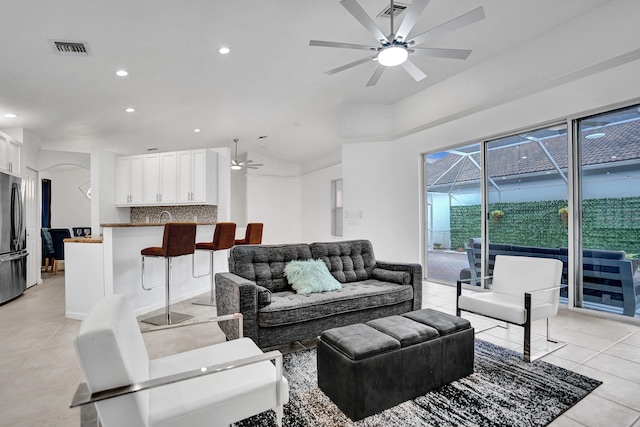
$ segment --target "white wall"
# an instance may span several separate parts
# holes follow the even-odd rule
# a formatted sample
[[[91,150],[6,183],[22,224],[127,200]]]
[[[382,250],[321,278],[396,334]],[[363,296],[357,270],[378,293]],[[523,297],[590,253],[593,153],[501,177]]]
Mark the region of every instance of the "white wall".
[[[130,222],[130,208],[118,208],[115,206],[116,198],[116,159],[120,154],[105,150],[96,149],[91,152],[92,201],[91,220],[92,233],[99,236],[102,232],[100,224]]]
[[[296,243],[302,241],[302,186],[299,165],[281,161],[256,153],[248,153],[248,158],[265,165],[257,169],[246,170],[247,222],[259,222],[264,223],[262,244]]]
[[[378,142],[374,143],[351,143],[343,145],[343,154],[344,208],[345,214],[344,233],[345,239],[371,239],[377,259],[395,261],[418,262],[419,237],[415,225],[419,223],[421,212],[419,192],[421,164],[419,156],[406,151],[407,146],[393,142]]]
[[[302,228],[301,241],[309,243],[314,242],[323,242],[335,240],[342,240],[344,237],[336,237],[331,235],[331,181],[342,178],[342,169],[340,164],[301,176]]]
[[[91,180],[90,170],[76,166],[64,166],[55,166],[41,172],[41,179],[51,179],[51,228],[67,228],[71,231],[72,227],[86,227],[90,225],[91,219],[91,202],[81,190],[79,187]]]

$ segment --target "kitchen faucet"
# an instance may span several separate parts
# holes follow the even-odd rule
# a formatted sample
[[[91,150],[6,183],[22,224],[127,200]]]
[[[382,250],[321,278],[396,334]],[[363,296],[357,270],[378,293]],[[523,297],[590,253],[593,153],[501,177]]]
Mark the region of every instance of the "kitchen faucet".
[[[158,222],[162,222],[162,218],[163,214],[167,214],[169,218],[169,222],[172,222],[172,216],[170,212],[165,210],[166,211],[162,211],[159,216]]]

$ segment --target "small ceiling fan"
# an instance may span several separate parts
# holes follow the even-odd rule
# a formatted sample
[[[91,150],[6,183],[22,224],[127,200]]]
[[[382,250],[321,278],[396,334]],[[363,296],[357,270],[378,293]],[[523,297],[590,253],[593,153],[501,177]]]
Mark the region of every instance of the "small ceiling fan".
[[[235,154],[234,159],[231,160],[231,170],[252,169],[256,169],[261,166],[264,164],[255,163],[251,160],[247,160],[244,162],[238,162],[237,144],[239,140],[238,138],[234,138],[233,140],[235,144]]]
[[[481,20],[485,18],[483,7],[479,7],[471,11],[411,38],[407,37],[430,0],[413,0],[411,4],[407,9],[406,15],[398,29],[394,29],[394,16],[395,12],[394,1],[390,2],[391,32],[387,37],[366,13],[356,0],[343,0],[339,2],[368,30],[380,44],[376,46],[371,46],[347,43],[314,40],[310,40],[309,45],[314,46],[364,50],[368,50],[374,54],[326,72],[329,76],[369,61],[378,61],[378,66],[365,86],[374,86],[380,78],[386,67],[400,65],[418,82],[427,76],[414,64],[408,59],[408,55],[413,55],[457,59],[466,59],[472,50],[458,49],[432,48],[419,48],[415,46],[434,38],[456,30]]]

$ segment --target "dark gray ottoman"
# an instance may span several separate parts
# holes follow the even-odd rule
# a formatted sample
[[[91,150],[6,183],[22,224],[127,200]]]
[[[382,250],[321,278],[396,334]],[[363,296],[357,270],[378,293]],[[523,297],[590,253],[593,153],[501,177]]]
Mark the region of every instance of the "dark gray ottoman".
[[[473,373],[473,331],[468,321],[433,310],[421,310],[410,314],[416,314],[417,320],[405,316],[392,316],[371,321],[364,324],[356,324],[328,330],[321,334],[317,349],[318,381],[319,388],[350,418],[356,421],[438,388],[447,383]],[[448,355],[453,352],[466,352],[466,356]],[[450,367],[461,361],[459,369]],[[467,363],[469,356],[471,361],[470,370]],[[436,323],[430,326],[428,322]]]

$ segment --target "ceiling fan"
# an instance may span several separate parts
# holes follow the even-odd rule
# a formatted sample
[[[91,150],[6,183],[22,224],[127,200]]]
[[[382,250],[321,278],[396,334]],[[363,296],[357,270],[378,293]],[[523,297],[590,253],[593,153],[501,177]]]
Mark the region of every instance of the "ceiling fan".
[[[343,0],[339,2],[368,30],[380,44],[376,46],[371,46],[347,43],[314,40],[310,40],[309,45],[314,46],[364,50],[368,50],[374,54],[326,72],[329,76],[369,61],[378,61],[378,66],[365,86],[374,86],[380,78],[386,67],[400,65],[418,82],[427,76],[414,64],[408,59],[408,55],[414,55],[458,59],[466,59],[472,50],[436,48],[419,48],[415,46],[437,37],[479,21],[485,18],[483,7],[479,7],[471,11],[411,38],[407,37],[430,0],[413,0],[411,4],[407,9],[406,15],[398,29],[394,29],[394,19],[395,9],[393,0],[390,7],[391,29],[390,33],[387,37],[366,13],[356,0]]]
[[[235,144],[235,157],[231,161],[231,170],[252,169],[256,169],[261,166],[264,164],[255,163],[251,160],[247,160],[244,162],[239,162],[238,159],[237,148],[237,144],[239,140],[238,138],[234,138],[233,140]]]

